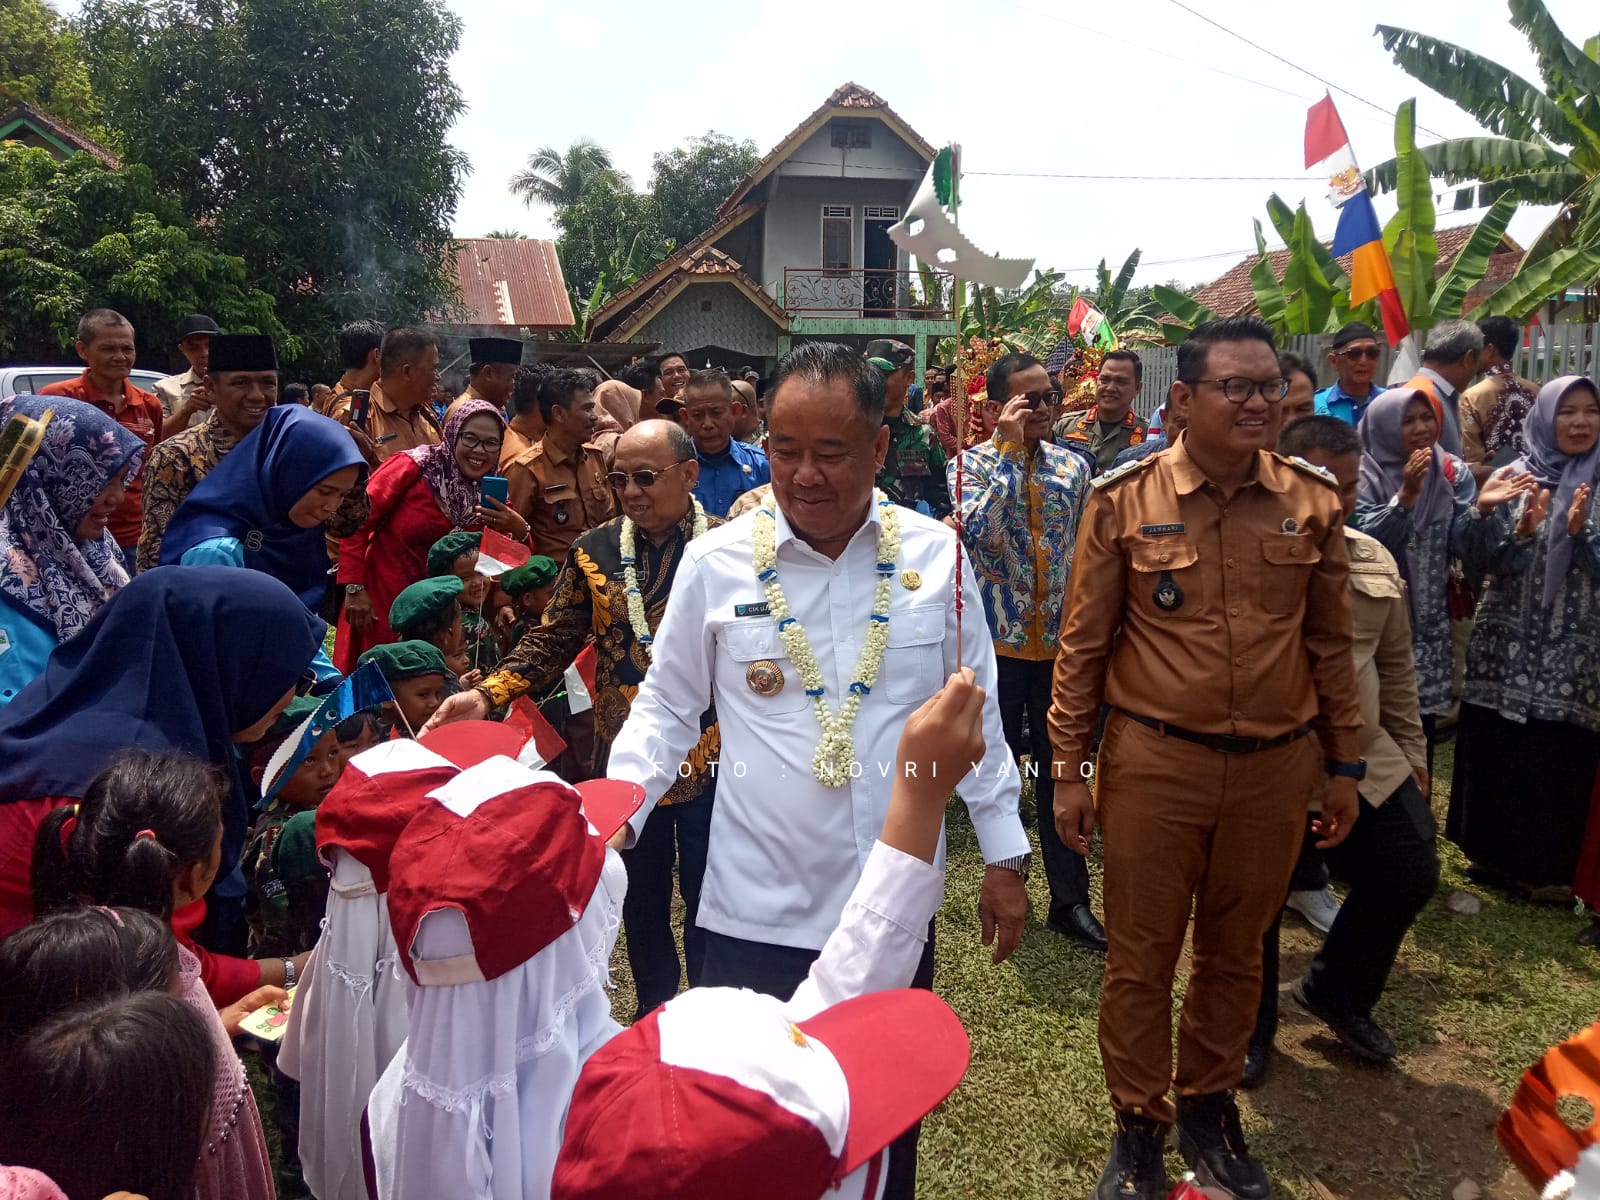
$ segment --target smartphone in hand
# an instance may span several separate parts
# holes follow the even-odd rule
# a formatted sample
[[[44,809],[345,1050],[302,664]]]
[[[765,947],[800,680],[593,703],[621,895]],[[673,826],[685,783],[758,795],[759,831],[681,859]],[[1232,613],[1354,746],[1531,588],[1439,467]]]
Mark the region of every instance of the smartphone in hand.
[[[351,424],[365,432],[369,415],[371,398],[369,390],[353,390],[350,410]]]
[[[484,507],[489,508],[493,506],[488,503],[491,498],[503,505],[508,502],[508,482],[506,478],[490,475],[482,478],[480,486],[480,496]]]

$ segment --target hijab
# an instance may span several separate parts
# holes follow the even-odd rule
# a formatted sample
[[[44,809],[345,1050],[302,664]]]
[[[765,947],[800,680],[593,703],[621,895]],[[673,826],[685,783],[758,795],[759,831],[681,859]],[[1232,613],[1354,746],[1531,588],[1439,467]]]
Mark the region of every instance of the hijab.
[[[299,528],[289,518],[289,510],[315,486],[340,470],[366,465],[350,434],[337,422],[299,405],[276,406],[205,476],[174,513],[163,536],[160,561],[164,565],[179,564],[184,553],[209,539],[232,536],[243,544],[245,566],[283,581],[309,608],[320,604],[326,591],[328,562],[324,527]]]
[[[210,761],[228,776],[232,793],[224,803],[223,875],[236,866],[243,844],[251,792],[232,739],[235,732],[251,726],[304,677],[327,629],[284,584],[261,573],[211,567],[157,568],[139,575],[99,610],[80,636],[56,648],[42,673],[0,711],[0,804],[47,797],[82,798],[91,780],[127,749],[192,755]]]
[[[1400,430],[1408,407],[1418,397],[1432,404],[1426,392],[1408,387],[1388,389],[1373,399],[1362,418],[1359,429],[1364,448],[1359,470],[1359,491],[1361,500],[1382,505],[1399,492],[1410,451],[1405,450]],[[1454,490],[1444,473],[1445,453],[1436,442],[1431,449],[1432,459],[1418,500],[1411,511],[1413,527],[1420,530],[1439,520],[1449,520],[1454,511]]]
[[[1549,537],[1543,596],[1544,606],[1551,606],[1562,585],[1571,563],[1572,549],[1566,521],[1577,488],[1588,483],[1592,488],[1600,479],[1600,441],[1581,457],[1563,454],[1556,443],[1555,420],[1561,401],[1580,386],[1590,389],[1600,401],[1600,389],[1586,377],[1573,375],[1556,378],[1542,387],[1524,425],[1525,454],[1511,465],[1512,473],[1530,472],[1541,487],[1553,490],[1549,506]]]
[[[442,510],[455,528],[466,529],[479,525],[476,511],[480,502],[480,485],[462,473],[456,460],[456,448],[465,423],[474,417],[485,414],[494,416],[504,434],[505,415],[490,402],[475,399],[463,402],[444,423],[441,442],[402,452],[418,465],[422,477],[435,494]]]
[[[81,631],[110,596],[129,581],[120,552],[109,529],[92,541],[79,541],[75,530],[108,484],[119,472],[138,473],[146,447],[142,439],[90,404],[63,397],[19,396],[0,402],[0,426],[15,414],[37,419],[48,409],[55,411],[39,448],[0,513],[0,589],[36,616],[63,642]]]

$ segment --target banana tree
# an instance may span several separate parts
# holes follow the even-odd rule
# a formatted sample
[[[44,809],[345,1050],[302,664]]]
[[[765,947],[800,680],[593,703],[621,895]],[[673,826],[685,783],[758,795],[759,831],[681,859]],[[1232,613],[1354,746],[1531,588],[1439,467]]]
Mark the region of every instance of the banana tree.
[[[1143,252],[1136,248],[1125,260],[1114,279],[1111,275],[1103,258],[1097,268],[1095,290],[1083,296],[1102,312],[1120,344],[1125,346],[1156,345],[1163,341],[1164,335],[1159,319],[1162,314],[1162,307],[1151,298],[1134,298],[1130,288]],[[1067,298],[1067,307],[1070,312],[1075,293]]]
[[[1508,0],[1511,24],[1525,36],[1538,64],[1542,88],[1493,61],[1454,44],[1398,27],[1378,26],[1377,33],[1398,66],[1475,118],[1491,135],[1444,140],[1420,151],[1430,174],[1451,184],[1476,184],[1456,192],[1456,208],[1485,206],[1507,194],[1525,203],[1560,205],[1558,213],[1530,246],[1517,277],[1479,310],[1523,317],[1549,296],[1576,286],[1592,290],[1600,276],[1600,38],[1591,38],[1580,47],[1565,36],[1541,0]],[[1368,185],[1383,192],[1401,186],[1400,154],[1369,172]]]

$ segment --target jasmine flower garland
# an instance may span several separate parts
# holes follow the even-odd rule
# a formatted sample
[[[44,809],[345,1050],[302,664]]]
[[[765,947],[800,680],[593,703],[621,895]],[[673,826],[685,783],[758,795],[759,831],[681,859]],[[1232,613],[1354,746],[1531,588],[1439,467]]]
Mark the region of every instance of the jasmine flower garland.
[[[792,616],[777,576],[775,513],[767,505],[757,510],[753,533],[753,569],[764,586],[771,616],[776,620],[786,654],[799,673],[822,732],[813,760],[813,775],[826,787],[841,787],[850,779],[855,757],[853,725],[861,703],[875,684],[887,646],[890,600],[900,552],[899,508],[876,489],[873,496],[880,512],[874,601],[868,632],[846,696],[836,713],[827,704],[823,674],[803,626]]]
[[[631,518],[624,515],[620,531],[620,555],[624,570],[624,579],[629,619],[636,640],[648,656],[653,658],[652,646],[653,636],[649,628],[642,595],[637,579],[635,545],[636,527]],[[691,497],[694,515],[691,538],[697,538],[707,531],[708,525],[705,512],[699,500]]]

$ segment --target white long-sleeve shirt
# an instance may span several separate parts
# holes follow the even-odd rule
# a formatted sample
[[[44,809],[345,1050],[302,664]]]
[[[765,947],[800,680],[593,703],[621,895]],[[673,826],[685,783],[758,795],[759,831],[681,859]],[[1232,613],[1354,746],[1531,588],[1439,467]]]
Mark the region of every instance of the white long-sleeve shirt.
[[[844,788],[826,788],[813,777],[812,760],[822,732],[797,669],[788,659],[752,563],[753,513],[735,520],[689,543],[653,646],[653,662],[609,757],[608,775],[644,785],[647,801],[629,824],[636,835],[700,733],[697,716],[714,700],[722,733],[714,815],[698,920],[707,929],[744,939],[811,949],[822,948],[834,927],[882,826],[898,762],[897,745],[906,718],[955,671],[958,644],[953,599],[956,541],[951,529],[909,510],[900,509],[901,549],[891,600],[888,645],[877,682],[861,706],[853,728],[859,770]],[[877,576],[878,508],[872,504],[868,520],[835,561],[799,541],[780,511],[776,519],[777,573],[791,612],[803,626],[822,670],[829,706],[836,710],[851,681],[869,625]],[[1029,851],[1017,810],[1020,781],[1003,737],[996,698],[995,657],[972,572],[963,564],[965,604],[960,658],[988,693],[983,715],[986,755],[963,779],[949,781],[966,802],[986,862],[998,862]],[[762,695],[751,686],[757,663],[778,668],[783,687]]]

